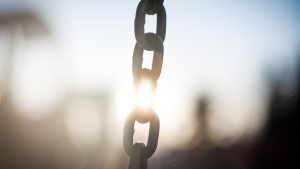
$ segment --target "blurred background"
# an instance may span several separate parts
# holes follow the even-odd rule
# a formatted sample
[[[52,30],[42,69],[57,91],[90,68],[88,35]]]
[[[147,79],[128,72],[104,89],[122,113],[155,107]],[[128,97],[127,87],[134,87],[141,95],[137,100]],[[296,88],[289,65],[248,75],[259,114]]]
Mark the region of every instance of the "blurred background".
[[[149,168],[258,168],[282,165],[287,166],[297,165],[299,145],[296,130],[299,120],[300,29],[300,1],[292,0],[240,1],[236,0],[224,1],[178,1],[164,0],[167,16],[167,29],[163,67],[156,94],[155,109],[160,118],[161,126],[157,151],[149,160]],[[123,127],[126,116],[132,108],[133,88],[131,70],[133,49],[136,42],[134,34],[134,17],[139,0],[116,0],[112,1],[94,0],[55,0],[49,1],[27,0],[0,0],[0,168],[7,169],[31,168],[62,169],[127,168],[128,158],[122,148]],[[148,125],[136,124],[135,142],[139,140],[146,142],[148,135]],[[146,16],[145,32],[156,32],[156,16]],[[151,67],[153,51],[144,53],[144,67]]]

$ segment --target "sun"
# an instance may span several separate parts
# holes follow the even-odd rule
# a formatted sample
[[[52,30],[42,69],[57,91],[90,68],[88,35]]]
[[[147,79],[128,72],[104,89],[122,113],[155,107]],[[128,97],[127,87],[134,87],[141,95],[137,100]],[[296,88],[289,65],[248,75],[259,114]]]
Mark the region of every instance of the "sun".
[[[118,90],[116,90],[116,97],[115,104],[114,104],[117,108],[117,113],[122,117],[120,118],[125,118],[133,109],[136,106],[144,110],[145,110],[152,107],[154,103],[155,92],[152,90],[151,86],[151,82],[148,80],[143,80],[141,83],[139,88],[135,89],[134,90],[133,84],[127,83],[120,83],[123,85],[119,86],[118,85]]]
[[[143,80],[142,80],[139,88],[135,90],[136,94],[136,100],[137,98],[136,106],[144,110],[146,110],[152,107],[153,106],[153,102],[154,96],[155,91],[152,90],[151,85],[151,81],[147,79]]]

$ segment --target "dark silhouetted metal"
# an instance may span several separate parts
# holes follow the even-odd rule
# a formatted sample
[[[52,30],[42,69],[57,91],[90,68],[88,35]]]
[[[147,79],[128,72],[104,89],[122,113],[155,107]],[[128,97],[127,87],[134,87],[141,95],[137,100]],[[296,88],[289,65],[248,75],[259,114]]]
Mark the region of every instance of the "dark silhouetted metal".
[[[149,121],[150,123],[148,140],[147,145],[144,151],[144,157],[148,159],[149,158],[153,155],[157,147],[158,140],[159,134],[160,122],[158,117],[156,113],[151,109],[149,111],[148,109]],[[137,116],[140,112],[136,110],[135,110],[127,116],[124,127],[123,134],[124,134],[123,141],[123,145],[126,153],[127,153],[128,156],[132,150],[133,146],[133,141],[134,129],[135,121],[137,121]]]
[[[147,10],[147,14],[149,15],[153,15],[159,12],[159,11],[163,6],[163,4],[164,0],[149,0],[149,8]]]
[[[143,157],[143,152],[145,148],[145,144],[140,142],[138,142],[133,145],[132,150],[130,155],[128,169],[146,169],[147,167],[147,161],[148,161],[147,159]]]
[[[151,43],[149,37],[146,36],[144,27],[145,23],[145,20],[146,12],[149,7],[149,1],[147,0],[142,0],[139,4],[137,8],[135,22],[135,35],[138,45],[146,50],[152,51],[156,49],[153,48],[153,43]],[[164,6],[162,6],[162,8],[158,11],[157,16],[157,28],[156,33],[164,42],[166,31],[166,12]]]
[[[146,36],[147,38],[148,36],[152,45],[155,48],[154,53],[153,59],[151,72],[151,76],[152,80],[156,81],[159,77],[161,73],[162,66],[163,60],[163,43],[160,38],[156,35],[152,33],[147,33]],[[134,79],[139,78],[141,70],[142,70],[143,54],[143,48],[142,48],[137,44],[136,43],[133,56],[133,60],[132,71]]]
[[[132,72],[134,80],[134,85],[136,92],[140,88],[142,81],[145,79],[150,82],[152,92],[154,92],[156,88],[158,79],[161,73],[163,60],[164,48],[163,42],[166,34],[166,12],[163,4],[163,0],[141,0],[137,8],[134,28],[135,30],[136,44],[134,50],[133,57]],[[128,156],[130,157],[128,169],[147,169],[147,159],[153,155],[157,147],[159,134],[160,122],[157,115],[152,108],[152,101],[153,97],[151,95],[151,103],[149,108],[145,110],[140,109],[136,105],[131,113],[127,116],[124,127],[123,134],[123,143],[124,149]],[[147,146],[140,142],[133,144],[134,130],[135,132],[134,126],[136,121],[140,123],[150,123]],[[145,26],[145,18],[146,14],[152,15],[157,14],[157,24],[156,33],[145,33],[144,24]],[[152,65],[151,69],[142,68],[144,50],[154,51]],[[135,105],[137,102],[137,98],[135,98]]]

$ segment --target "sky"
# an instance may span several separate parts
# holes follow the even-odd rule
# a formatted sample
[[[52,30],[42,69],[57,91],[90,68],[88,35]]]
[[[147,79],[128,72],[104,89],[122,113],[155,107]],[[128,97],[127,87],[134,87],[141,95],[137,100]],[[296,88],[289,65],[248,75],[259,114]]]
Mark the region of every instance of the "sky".
[[[178,131],[186,131],[186,137],[191,137],[193,115],[195,100],[202,94],[207,94],[211,97],[212,105],[211,111],[213,140],[221,140],[228,136],[237,138],[246,133],[250,135],[259,130],[264,121],[267,97],[266,82],[266,75],[268,71],[280,75],[293,75],[296,57],[299,53],[300,33],[300,1],[293,0],[240,1],[236,0],[224,1],[220,0],[212,1],[189,0],[191,1],[165,0],[164,4],[167,14],[167,28],[166,39],[164,43],[165,52],[162,73],[158,81],[157,98],[157,112],[161,119],[161,138],[166,141],[162,144],[167,146],[170,139],[179,138]],[[16,89],[19,97],[17,101],[22,108],[30,110],[36,101],[47,95],[48,100],[40,103],[46,107],[55,105],[66,91],[81,92],[99,92],[111,94],[115,101],[111,109],[112,117],[118,117],[118,124],[115,131],[121,131],[126,115],[130,110],[130,103],[125,102],[132,94],[132,80],[131,69],[133,49],[136,42],[134,35],[134,19],[138,0],[125,1],[121,0],[108,1],[98,0],[59,0],[45,1],[25,0],[21,1],[11,0],[0,0],[0,11],[8,11],[14,9],[30,9],[37,12],[40,17],[48,24],[52,32],[52,39],[36,38],[28,42],[20,37],[17,45],[16,78]],[[147,32],[154,32],[156,25],[156,16],[147,16],[145,28]],[[145,52],[144,56],[145,60],[144,66],[150,66],[152,52]],[[2,33],[0,37],[2,47],[6,35]],[[23,55],[28,55],[25,61]]]

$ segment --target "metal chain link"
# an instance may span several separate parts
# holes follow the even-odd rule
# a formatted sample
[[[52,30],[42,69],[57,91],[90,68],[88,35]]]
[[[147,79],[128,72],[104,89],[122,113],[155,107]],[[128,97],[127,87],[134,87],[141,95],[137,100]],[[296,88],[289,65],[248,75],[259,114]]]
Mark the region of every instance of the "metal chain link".
[[[153,51],[157,45],[156,43],[151,42],[151,40],[147,39],[146,35],[145,34],[145,28],[144,30],[146,12],[150,5],[149,0],[141,0],[137,8],[135,22],[135,35],[137,42],[139,46],[146,50]],[[159,38],[163,41],[164,41],[166,32],[166,12],[164,6],[162,6],[157,13],[157,23],[156,32],[157,38]]]
[[[164,0],[149,0],[150,4],[148,9],[147,12],[148,15],[153,15],[157,13],[158,13],[158,12],[163,6],[163,4]]]
[[[147,165],[148,159],[142,158],[143,154],[142,153],[145,148],[145,144],[140,142],[138,142],[133,145],[132,150],[130,155],[128,169],[146,169],[147,167]]]
[[[142,79],[150,79],[151,83],[151,90],[155,91],[157,85],[157,81],[161,73],[162,65],[163,61],[164,49],[163,41],[165,40],[166,30],[166,13],[165,9],[163,5],[164,0],[141,0],[137,7],[135,20],[134,24],[135,36],[137,42],[134,49],[133,58],[132,71],[134,82],[135,91],[141,86]],[[146,169],[148,160],[154,153],[157,147],[158,140],[159,134],[160,123],[159,118],[155,112],[151,107],[146,110],[143,110],[135,106],[132,112],[127,116],[124,127],[123,134],[123,143],[124,149],[126,153],[129,157],[129,162],[128,169]],[[139,142],[133,144],[134,128],[136,121],[140,123],[150,123],[147,145],[143,143]],[[145,18],[146,14],[151,15],[157,14],[157,22],[156,33],[145,33],[144,24],[145,26]],[[154,51],[152,65],[151,69],[142,68],[143,58],[143,54],[144,50],[150,51]]]

